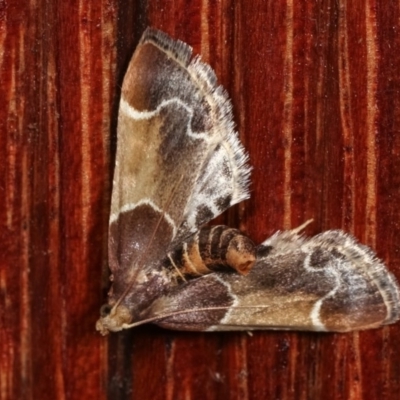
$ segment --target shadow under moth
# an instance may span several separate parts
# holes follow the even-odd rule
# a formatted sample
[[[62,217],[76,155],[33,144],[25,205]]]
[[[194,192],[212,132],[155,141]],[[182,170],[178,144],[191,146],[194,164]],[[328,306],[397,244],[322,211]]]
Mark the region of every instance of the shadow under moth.
[[[249,174],[248,157],[234,129],[230,100],[225,91],[218,83],[213,70],[198,57],[192,58],[192,49],[187,45],[153,29],[146,29],[131,60],[123,82],[119,109],[117,150],[109,226],[109,263],[112,285],[96,326],[102,335],[150,322],[169,329],[201,331],[270,329],[324,331],[348,331],[375,328],[398,321],[400,311],[399,288],[395,279],[370,248],[360,244],[351,236],[339,230],[330,230],[311,238],[302,235],[300,229],[278,232],[257,246],[243,233],[225,226],[208,226],[204,225],[231,206],[249,197]]]

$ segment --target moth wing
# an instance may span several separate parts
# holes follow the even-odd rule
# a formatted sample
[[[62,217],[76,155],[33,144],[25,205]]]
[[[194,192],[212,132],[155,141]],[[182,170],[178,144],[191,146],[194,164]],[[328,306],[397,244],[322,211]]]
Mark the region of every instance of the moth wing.
[[[223,88],[217,84],[216,76],[210,67],[197,58],[191,59],[192,49],[185,43],[173,40],[165,34],[149,28],[143,35],[129,65],[123,84],[119,110],[117,151],[112,194],[109,243],[110,267],[113,271],[139,264],[154,265],[166,256],[168,249],[232,205],[248,197],[249,169],[245,152],[234,129],[231,112],[231,104]]]
[[[310,239],[306,239],[289,231],[277,233],[264,243],[264,249],[269,254],[259,260],[247,276],[242,276],[235,273],[214,273],[191,281],[176,288],[167,295],[155,301],[151,309],[151,318],[161,314],[167,316],[157,321],[158,325],[171,329],[188,330],[241,330],[264,329],[324,331],[345,331],[369,329],[392,323],[399,319],[399,288],[395,279],[369,248],[356,242],[354,238],[340,231],[328,231]]]

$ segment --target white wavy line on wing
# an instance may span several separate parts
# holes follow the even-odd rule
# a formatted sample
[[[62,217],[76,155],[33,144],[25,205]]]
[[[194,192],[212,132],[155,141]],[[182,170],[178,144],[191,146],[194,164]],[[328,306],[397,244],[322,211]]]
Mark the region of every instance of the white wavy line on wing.
[[[341,284],[340,275],[336,270],[334,266],[327,265],[325,268],[325,272],[329,271],[336,281],[336,285],[325,295],[315,302],[310,315],[311,320],[316,331],[327,331],[325,324],[321,321],[320,314],[321,308],[325,300],[335,295],[339,288]],[[321,271],[319,269],[310,267],[310,262],[311,254],[307,254],[306,258],[305,258],[303,266],[305,270],[313,273]]]
[[[195,139],[202,139],[206,141],[210,141],[210,135],[206,133],[202,132],[196,133],[192,131],[191,126],[191,122],[194,114],[193,109],[186,104],[178,98],[175,97],[170,99],[162,101],[155,110],[151,111],[146,110],[140,111],[137,110],[125,100],[121,97],[120,106],[120,111],[129,117],[136,120],[147,120],[152,118],[158,114],[163,108],[167,107],[172,104],[176,104],[181,107],[185,109],[189,116],[189,122],[187,128],[187,135]]]
[[[173,231],[173,236],[175,237],[177,230],[177,228],[171,216],[156,205],[149,199],[143,199],[136,203],[130,203],[126,204],[119,209],[118,212],[114,213],[110,215],[109,223],[110,225],[117,220],[119,216],[121,213],[130,211],[143,204],[149,205],[151,207],[157,212],[163,214],[164,217],[168,224],[172,227]]]

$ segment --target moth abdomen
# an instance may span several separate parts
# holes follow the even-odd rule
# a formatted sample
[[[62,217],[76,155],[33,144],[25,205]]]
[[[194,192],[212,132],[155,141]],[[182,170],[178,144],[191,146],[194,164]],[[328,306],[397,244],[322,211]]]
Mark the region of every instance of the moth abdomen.
[[[204,227],[188,241],[178,248],[170,255],[170,259],[179,274],[183,276],[198,276],[221,270],[232,269],[244,275],[250,271],[256,260],[256,247],[250,239],[239,231],[222,225],[217,226]]]

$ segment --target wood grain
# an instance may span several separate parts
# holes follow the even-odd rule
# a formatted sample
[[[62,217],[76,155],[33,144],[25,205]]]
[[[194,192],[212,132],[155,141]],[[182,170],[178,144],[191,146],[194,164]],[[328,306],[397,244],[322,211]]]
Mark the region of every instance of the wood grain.
[[[107,225],[115,147],[118,98],[123,75],[139,37],[147,25],[162,29],[174,37],[186,41],[211,64],[232,98],[236,123],[253,163],[252,198],[218,219],[244,230],[257,242],[279,229],[296,226],[313,217],[315,223],[306,230],[311,235],[330,228],[343,228],[355,234],[361,241],[372,246],[400,280],[400,25],[400,4],[373,0],[280,1],[180,0],[119,1],[0,0],[0,188],[1,192],[0,229],[2,256],[0,260],[0,399],[314,399],[397,399],[400,391],[400,324],[378,330],[351,334],[328,334],[273,332],[206,334],[171,332],[149,326],[103,338],[95,332],[94,325],[107,291]]]

